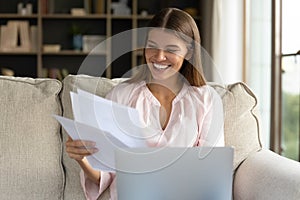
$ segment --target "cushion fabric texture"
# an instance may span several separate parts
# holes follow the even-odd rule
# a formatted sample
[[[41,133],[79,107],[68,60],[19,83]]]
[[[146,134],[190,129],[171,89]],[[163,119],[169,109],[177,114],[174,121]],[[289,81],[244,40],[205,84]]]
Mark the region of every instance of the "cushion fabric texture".
[[[251,154],[260,150],[262,146],[260,139],[259,118],[258,103],[256,98],[254,94],[247,85],[241,82],[235,83],[224,86],[213,84],[211,84],[216,90],[222,98],[224,115],[224,125],[225,141],[225,145],[234,147],[234,170]]]
[[[62,199],[64,186],[64,174],[61,162],[62,149],[60,129],[59,123],[53,118],[53,114],[61,115],[61,107],[58,94],[59,95],[62,85],[59,81],[51,79],[38,79],[24,78],[6,77],[0,76],[0,109],[1,113],[0,118],[0,149],[1,153],[0,158],[0,199],[12,199],[16,200],[21,199]]]

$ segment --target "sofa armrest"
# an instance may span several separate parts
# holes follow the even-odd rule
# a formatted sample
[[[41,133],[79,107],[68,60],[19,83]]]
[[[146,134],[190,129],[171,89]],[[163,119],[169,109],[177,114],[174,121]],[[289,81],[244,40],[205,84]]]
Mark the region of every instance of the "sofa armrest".
[[[283,157],[268,150],[261,150],[248,157],[240,166],[237,170],[235,175],[234,182],[234,192],[233,190],[235,200],[269,200],[284,199],[293,200],[300,199],[300,163]]]

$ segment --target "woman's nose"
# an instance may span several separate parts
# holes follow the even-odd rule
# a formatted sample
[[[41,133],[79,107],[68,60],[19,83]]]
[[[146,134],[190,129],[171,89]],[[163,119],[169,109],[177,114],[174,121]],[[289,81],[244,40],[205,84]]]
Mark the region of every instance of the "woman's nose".
[[[157,61],[159,61],[166,60],[166,56],[164,50],[160,49],[157,49],[155,53],[155,57]]]

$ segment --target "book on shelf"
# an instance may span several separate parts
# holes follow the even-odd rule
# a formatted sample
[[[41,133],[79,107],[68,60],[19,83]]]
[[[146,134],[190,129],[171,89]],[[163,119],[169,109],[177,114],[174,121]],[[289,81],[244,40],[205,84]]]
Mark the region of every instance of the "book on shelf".
[[[105,12],[105,0],[83,0],[84,8],[86,12],[86,14],[92,14],[90,13],[97,14],[104,14]]]
[[[13,48],[17,46],[18,44],[18,22],[16,21],[8,21],[7,24],[7,39],[6,37],[7,41],[7,47],[9,48]]]
[[[8,22],[7,25],[2,25],[1,28],[1,40],[0,45],[1,43],[0,49],[3,51],[8,51],[13,49],[17,44],[17,24],[13,22]]]
[[[84,9],[86,14],[90,14],[91,13],[92,5],[92,1],[90,0],[83,0]]]
[[[93,7],[92,5],[93,9],[93,13],[98,14],[104,14],[105,12],[105,0],[93,0]]]
[[[41,13],[44,14],[53,14],[55,11],[55,0],[40,0],[41,6]]]
[[[29,22],[27,21],[18,21],[18,30],[17,34],[19,35],[20,39],[20,45],[16,47],[18,48],[22,51],[30,51],[31,46],[30,45],[30,37]]]
[[[38,30],[37,26],[33,25],[31,26],[30,27],[30,35],[31,49],[34,53],[35,52],[38,50]]]
[[[45,53],[49,53],[49,52],[53,53],[60,52],[61,50],[61,45],[59,44],[44,44],[43,47],[43,52]]]
[[[1,27],[0,25],[0,50],[2,50],[7,44],[6,45],[7,41],[6,39],[7,35],[7,27],[6,25],[2,25]]]
[[[48,14],[48,0],[40,0],[41,6],[41,13],[44,14]]]
[[[0,44],[0,50],[10,52],[28,52],[31,50],[36,50],[37,46],[37,27],[35,26],[31,26],[30,28],[29,21],[15,20],[9,20],[6,25],[2,25],[0,31],[1,29]]]

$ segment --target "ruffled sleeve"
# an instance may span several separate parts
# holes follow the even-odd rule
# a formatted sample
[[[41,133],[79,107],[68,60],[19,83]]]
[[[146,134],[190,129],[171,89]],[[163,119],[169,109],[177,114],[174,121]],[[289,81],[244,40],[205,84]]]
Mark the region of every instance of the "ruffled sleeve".
[[[87,200],[96,200],[108,187],[112,183],[113,177],[114,176],[110,173],[106,172],[100,172],[101,174],[101,176],[99,184],[97,184],[93,182],[89,179],[88,178],[83,171],[84,170],[81,170],[80,175],[80,179],[82,187],[84,191],[85,196]]]

